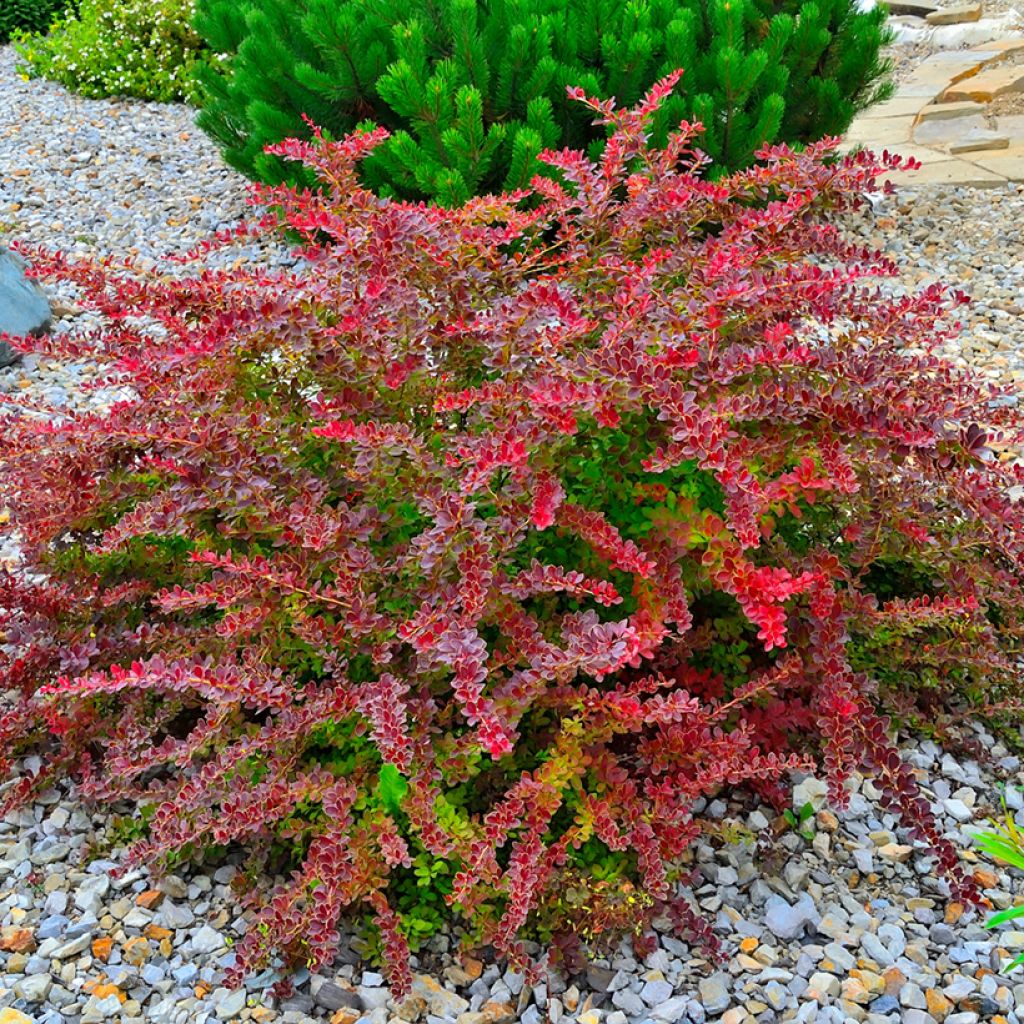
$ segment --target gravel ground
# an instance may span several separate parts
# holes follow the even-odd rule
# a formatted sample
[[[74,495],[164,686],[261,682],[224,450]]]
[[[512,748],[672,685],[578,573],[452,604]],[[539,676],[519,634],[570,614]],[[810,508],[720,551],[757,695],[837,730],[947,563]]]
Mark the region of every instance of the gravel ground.
[[[267,971],[236,993],[219,986],[246,920],[233,895],[230,864],[154,881],[145,870],[114,878],[123,830],[115,814],[94,814],[62,789],[0,823],[0,1024],[92,1024],[96,1022],[179,1024],[237,1020],[298,1023],[325,1019],[337,1024],[489,1024],[575,1021],[584,1024],[805,1022],[939,1024],[1024,1021],[1024,977],[999,974],[1007,960],[1024,946],[1024,931],[984,931],[978,913],[948,904],[931,862],[880,807],[871,782],[857,779],[849,810],[838,818],[821,806],[810,839],[788,832],[773,840],[770,815],[760,808],[716,801],[704,809],[709,818],[737,822],[758,837],[756,842],[705,842],[696,847],[697,899],[733,955],[725,965],[709,965],[698,951],[664,934],[656,953],[638,962],[626,943],[576,978],[553,977],[535,988],[493,963],[459,954],[444,936],[431,941],[413,999],[397,1007],[379,975],[344,955],[326,976],[294,975],[295,996],[277,1001],[268,991],[278,975]],[[243,181],[223,166],[184,108],[82,100],[47,82],[21,83],[8,47],[0,50],[0,235],[83,253],[129,252],[145,260],[184,248],[244,215]],[[907,286],[938,278],[966,285],[976,296],[964,339],[952,354],[1003,380],[1024,380],[1024,262],[1020,226],[1024,221],[1024,191],[941,189],[910,191],[886,200],[851,230],[897,256]],[[990,814],[1002,792],[1024,826],[1023,774],[1019,758],[978,729],[976,748],[985,759],[946,754],[928,740],[905,746],[947,831],[974,861],[968,834]],[[90,367],[27,361],[0,374],[0,389],[75,403]],[[1020,901],[1022,881],[979,861],[978,878],[995,908]],[[812,778],[797,785],[793,802],[820,804],[823,786]],[[284,260],[283,252],[250,249],[217,257]],[[0,539],[0,557],[14,557],[12,538]]]
[[[245,212],[243,179],[219,160],[215,147],[193,124],[191,111],[184,106],[128,101],[87,100],[70,94],[61,86],[42,80],[23,82],[15,72],[16,54],[10,46],[0,50],[0,232],[34,244],[57,245],[72,254],[129,254],[146,259],[171,251],[184,251],[214,231],[236,222]]]
[[[269,970],[233,993],[217,983],[246,924],[230,886],[236,869],[229,865],[154,882],[144,870],[113,877],[120,854],[117,819],[83,810],[64,789],[0,823],[0,1011],[3,1024],[83,1024],[111,1020],[126,1024],[222,1021],[295,1022],[330,1020],[335,1024],[498,1024],[576,1021],[580,1024],[811,1022],[885,1024],[977,1024],[980,1020],[1017,1024],[1024,997],[1023,980],[999,972],[1024,945],[1024,931],[986,932],[977,913],[946,901],[947,889],[933,874],[933,861],[911,843],[879,804],[871,781],[856,779],[849,809],[838,818],[822,806],[806,838],[789,831],[775,841],[766,811],[717,800],[705,808],[706,817],[743,826],[760,841],[700,842],[695,849],[696,899],[732,955],[726,964],[709,964],[699,951],[662,933],[658,950],[638,961],[626,942],[573,979],[554,976],[536,986],[492,963],[456,952],[445,937],[435,937],[423,958],[441,969],[417,975],[414,995],[397,1006],[379,974],[342,957],[327,975],[294,974],[296,994],[278,1002],[267,989],[277,976]],[[924,788],[947,832],[973,861],[969,834],[997,804],[1001,791],[1024,825],[1021,761],[979,730],[976,747],[986,752],[984,762],[943,752],[928,740],[905,748],[904,754],[929,782]],[[995,908],[1021,899],[1021,881],[979,861],[974,874]],[[794,803],[821,806],[825,785],[810,777],[794,788]]]
[[[902,271],[896,285],[913,289],[938,280],[954,285],[972,295],[972,304],[960,311],[964,329],[962,336],[946,346],[945,354],[957,362],[970,364],[984,374],[1002,383],[1024,384],[1024,185],[1012,185],[989,189],[939,186],[905,189],[892,196],[879,197],[874,209],[864,216],[846,221],[850,234],[893,257]]]

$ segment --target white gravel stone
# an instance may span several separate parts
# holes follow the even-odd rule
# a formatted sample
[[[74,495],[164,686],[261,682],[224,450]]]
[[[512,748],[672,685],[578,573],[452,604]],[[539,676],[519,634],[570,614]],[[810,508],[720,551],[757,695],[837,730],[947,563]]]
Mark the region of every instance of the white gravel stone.
[[[208,926],[204,925],[191,936],[192,949],[199,954],[211,953],[224,947],[225,943],[224,938],[219,932]]]

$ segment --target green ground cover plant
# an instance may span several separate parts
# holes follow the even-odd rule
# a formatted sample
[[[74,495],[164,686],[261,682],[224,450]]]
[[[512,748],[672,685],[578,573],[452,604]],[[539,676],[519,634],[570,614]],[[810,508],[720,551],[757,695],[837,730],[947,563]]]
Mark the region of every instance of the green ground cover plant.
[[[1024,873],[1024,837],[1017,825],[1012,811],[1006,808],[1004,799],[1004,813],[1002,822],[993,822],[991,828],[978,833],[975,837],[976,844],[986,853],[995,860]],[[1018,904],[990,916],[985,926],[991,929],[1024,918],[1024,904]],[[1024,953],[1019,953],[1007,965],[1003,970],[1010,971],[1024,965]]]
[[[255,911],[229,980],[281,956],[317,969],[333,961],[346,914],[370,915],[376,948],[398,993],[410,986],[409,947],[456,919],[468,938],[527,970],[526,937],[569,951],[626,931],[641,950],[654,918],[667,915],[683,936],[712,943],[688,896],[687,850],[708,829],[696,809],[710,794],[747,792],[788,808],[793,770],[826,774],[832,805],[842,808],[852,772],[866,773],[963,902],[979,898],[898,746],[889,711],[922,708],[953,726],[967,714],[1019,708],[1024,508],[1007,493],[1024,485],[1024,470],[994,457],[995,447],[1024,445],[1024,421],[1003,390],[934,354],[955,332],[963,294],[938,284],[898,297],[879,287],[896,265],[845,240],[832,215],[856,209],[896,158],[837,157],[828,144],[762,149],[759,166],[709,180],[690,124],[652,148],[650,127],[678,79],[671,75],[631,110],[571,92],[612,134],[598,162],[566,149],[542,154],[557,176],[536,178],[532,194],[474,199],[455,209],[384,199],[359,185],[358,164],[387,142],[386,130],[278,144],[274,156],[303,162],[322,188],[254,187],[264,211],[241,237],[284,231],[300,245],[294,268],[143,269],[31,252],[38,271],[77,285],[101,317],[74,333],[23,342],[38,352],[95,363],[101,384],[130,379],[132,392],[107,411],[84,412],[0,396],[0,489],[19,528],[25,565],[0,569],[0,673],[21,699],[0,717],[1,768],[11,779],[0,813],[70,776],[84,798],[146,807],[146,826],[127,859],[160,868],[234,849],[250,853],[243,896]],[[912,635],[943,650],[922,680],[915,645],[877,640]],[[44,749],[37,774],[18,755]]]
[[[221,147],[228,162],[249,176],[266,182],[313,181],[309,174],[263,149],[287,136],[309,136],[304,117],[338,137],[369,121],[388,129],[392,135],[363,165],[364,180],[373,190],[455,206],[475,194],[527,187],[535,172],[552,170],[536,160],[543,148],[569,146],[596,155],[606,131],[564,95],[568,84],[632,105],[656,79],[678,67],[687,69],[681,87],[666,103],[654,126],[657,142],[682,118],[699,119],[706,129],[700,141],[718,174],[750,164],[758,147],[767,142],[807,143],[845,130],[857,111],[887,94],[886,67],[879,50],[887,38],[884,4],[863,13],[852,0],[637,0],[628,4],[615,0],[305,0],[199,0],[196,26],[223,62],[203,71],[204,97],[199,123]]]
[[[78,10],[59,21],[48,35],[20,36],[19,49],[24,74],[53,80],[86,97],[123,96],[165,102],[196,99],[195,69],[209,59],[203,41],[193,30],[194,0],[81,0]]]

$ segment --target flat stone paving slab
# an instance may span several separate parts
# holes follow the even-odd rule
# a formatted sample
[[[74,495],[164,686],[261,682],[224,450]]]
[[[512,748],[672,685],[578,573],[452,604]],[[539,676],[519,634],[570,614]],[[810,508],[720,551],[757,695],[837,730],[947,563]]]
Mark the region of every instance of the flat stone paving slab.
[[[948,151],[954,155],[983,151],[1004,150],[1009,148],[1009,138],[996,131],[985,129],[981,129],[969,133],[949,144]]]
[[[972,48],[971,52],[977,52],[982,51],[998,53],[1001,57],[1009,57],[1024,52],[1024,36],[1017,38],[1008,38],[982,44],[976,47]]]
[[[991,68],[983,70],[951,86],[942,94],[945,101],[958,101],[973,100],[979,102],[989,102],[997,96],[1024,91],[1024,66],[1002,66],[997,65]]]
[[[868,118],[859,119],[852,124],[844,138],[851,143],[858,143],[868,145],[872,147],[904,145],[911,142],[913,126],[913,118],[907,117],[878,119]]]
[[[948,163],[951,158],[949,153],[938,150],[910,144],[912,145],[876,147],[863,147],[873,149],[879,156],[883,149],[890,154],[903,158],[913,158],[924,166],[940,163]]]
[[[929,122],[947,120],[984,114],[985,105],[972,101],[956,101],[958,102],[929,104],[921,109],[917,116],[917,125]]]
[[[872,120],[887,119],[898,117],[916,117],[923,104],[927,103],[935,94],[927,94],[923,96],[897,96],[868,109]]]
[[[914,126],[913,139],[916,144],[926,146],[946,147],[969,134],[987,130],[987,120],[980,114],[952,119],[930,120],[918,123]]]
[[[888,173],[885,177],[893,183],[902,187],[909,187],[942,184],[992,187],[1005,184],[1008,179],[1006,175],[966,160],[952,158],[923,165],[917,171],[906,171]]]
[[[939,89],[934,83],[905,81],[898,86],[892,98],[897,99],[913,98],[921,102],[930,102],[937,97]]]
[[[956,51],[951,53],[935,54],[912,71],[905,81],[904,86],[917,86],[935,90],[935,97],[942,93],[952,85],[977,74],[1001,56],[997,51],[986,55],[979,53],[972,54],[968,51]],[[949,60],[932,61],[934,57],[949,57]]]
[[[979,21],[982,13],[982,6],[979,2],[941,8],[928,14],[925,19],[928,24],[939,26]]]
[[[987,105],[997,96],[1024,92],[1024,64],[1013,59],[1024,53],[1024,34],[1013,32],[1007,37],[979,44],[970,50],[940,50],[929,55],[914,68],[892,99],[867,111],[851,125],[844,140],[844,149],[865,148],[880,153],[884,150],[903,156],[914,156],[923,166],[917,172],[895,172],[888,176],[895,183],[906,186],[939,184],[989,186],[1024,180],[1024,113],[991,117]],[[943,8],[939,13],[948,15],[954,8]],[[948,26],[934,33],[951,31]]]
[[[1000,175],[1013,182],[1024,182],[1024,144],[1020,144],[998,152],[986,153],[976,153],[971,155],[971,161],[983,170]]]
[[[889,9],[890,13],[896,16],[911,16],[923,18],[938,9],[935,4],[929,3],[922,0],[883,0],[884,5]]]
[[[1024,146],[1024,114],[1008,114],[998,116],[996,123],[997,130],[1009,137],[1011,146]]]

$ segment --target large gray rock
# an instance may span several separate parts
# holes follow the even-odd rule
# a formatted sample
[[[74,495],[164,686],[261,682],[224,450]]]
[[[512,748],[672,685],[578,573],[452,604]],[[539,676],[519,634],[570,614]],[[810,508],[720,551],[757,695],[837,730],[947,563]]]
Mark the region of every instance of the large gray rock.
[[[25,263],[18,255],[0,246],[0,333],[5,332],[16,337],[41,333],[48,328],[51,318],[51,308],[41,288],[25,276]],[[6,342],[0,341],[0,368],[9,365],[20,357]]]

